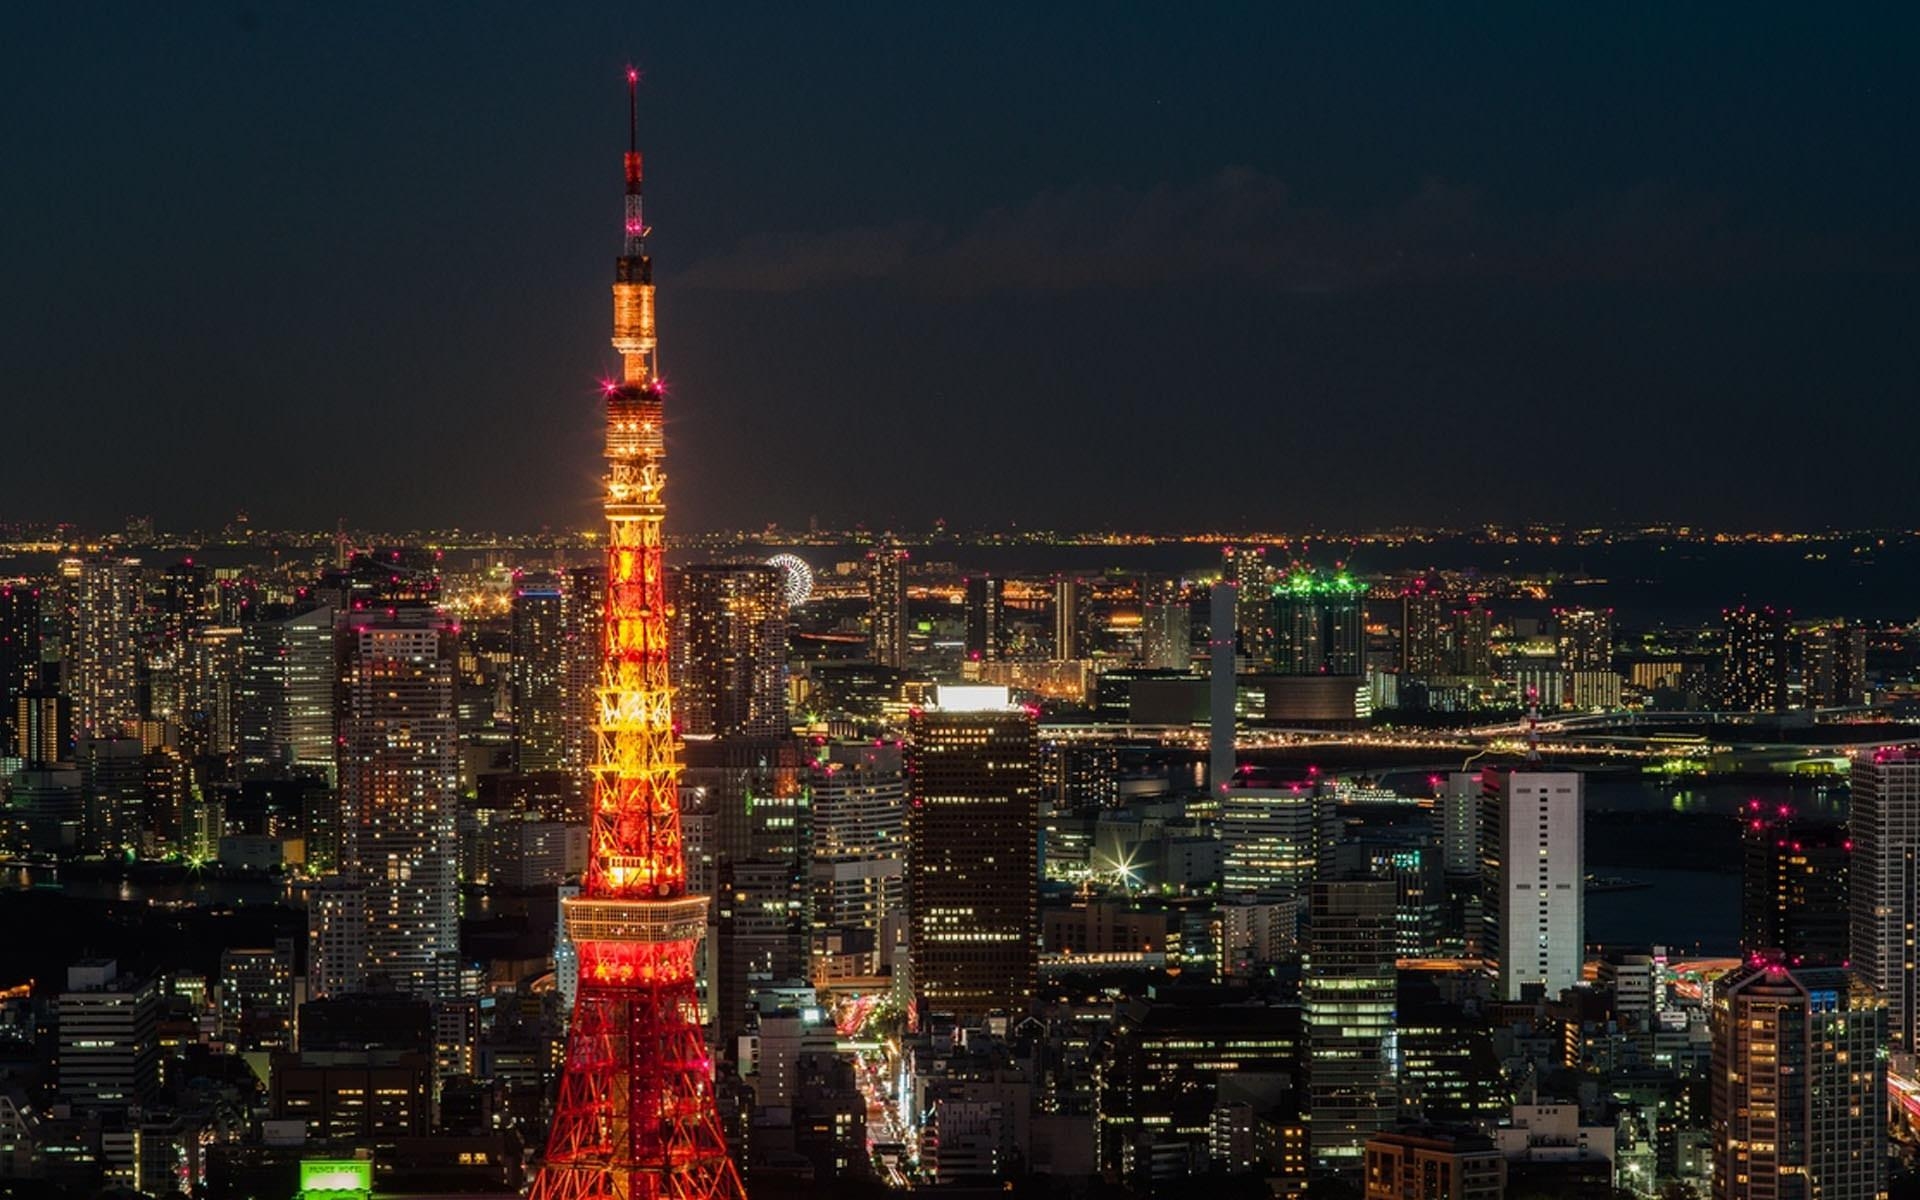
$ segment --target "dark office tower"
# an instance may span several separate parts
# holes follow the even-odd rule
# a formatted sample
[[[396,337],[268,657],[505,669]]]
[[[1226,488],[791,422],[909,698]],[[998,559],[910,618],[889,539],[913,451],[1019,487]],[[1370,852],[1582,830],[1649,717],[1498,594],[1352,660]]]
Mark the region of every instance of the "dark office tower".
[[[1768,952],[1796,970],[1803,966],[1844,965],[1849,959],[1849,868],[1852,846],[1843,827],[1836,825],[1805,825],[1795,822],[1788,810],[1751,801],[1742,812],[1743,867],[1742,914],[1742,950],[1749,955]]]
[[[1416,579],[1403,591],[1401,609],[1401,673],[1417,678],[1445,675],[1449,667],[1447,626],[1449,619],[1449,607],[1444,596],[1435,584],[1425,579]]]
[[[147,661],[146,717],[184,725],[192,679],[192,648],[196,633],[209,622],[211,573],[206,567],[188,560],[166,567],[153,578],[146,604],[152,615]]]
[[[0,582],[0,736],[0,745],[11,747],[18,744],[20,731],[17,712],[19,699],[41,683],[40,659],[41,654],[39,589],[23,581]]]
[[[678,671],[676,702],[686,735],[772,737],[787,734],[790,725],[787,707],[787,611],[781,570],[764,564],[698,564],[678,572],[673,654]]]
[[[1396,886],[1390,879],[1315,880],[1311,888],[1311,916],[1303,992],[1308,1051],[1309,1130],[1312,1160],[1317,1167],[1344,1172],[1358,1171],[1367,1139],[1393,1126],[1398,1111],[1393,1042],[1397,984]]]
[[[1722,977],[1714,983],[1710,1023],[1712,1042],[1711,1084],[1712,1197],[1721,1200],[1882,1200],[1888,1188],[1886,1014],[1881,997],[1851,972],[1836,968],[1791,969],[1776,960],[1760,959]]]
[[[868,554],[869,630],[870,657],[878,665],[896,670],[904,669],[907,653],[907,601],[905,579],[907,553],[890,539],[884,539]]]
[[[73,736],[70,699],[51,688],[42,686],[28,689],[15,699],[12,711],[15,734],[11,750],[30,768],[45,767],[55,763],[72,761]]]
[[[1489,609],[1477,599],[1469,598],[1467,604],[1453,611],[1450,662],[1453,675],[1485,677],[1492,675],[1492,618]]]
[[[988,576],[968,577],[965,587],[966,649],[968,659],[974,661],[998,661],[1006,657],[1004,614],[1004,579]]]
[[[510,610],[510,673],[515,769],[522,774],[562,770],[565,763],[565,689],[567,674],[567,652],[563,593],[555,580],[543,577],[523,580],[514,590]]]
[[[1920,925],[1920,888],[1915,885],[1916,862],[1920,862],[1920,758],[1898,749],[1886,748],[1855,757],[1850,773],[1851,793],[1847,831],[1853,847],[1848,869],[1850,965],[1886,998],[1889,1039],[1896,1052],[1912,1053],[1920,1041],[1916,1036],[1916,1018],[1920,1013],[1920,979],[1911,942],[1916,925]]]
[[[237,744],[243,771],[250,776],[274,776],[302,767],[315,772],[330,771],[335,764],[335,694],[337,671],[334,609],[324,607],[296,614],[280,608],[242,626],[239,638],[239,672],[233,700]]]
[[[158,627],[157,631],[163,649],[185,643],[194,630],[209,620],[211,613],[211,572],[206,566],[185,560],[164,568],[158,577],[153,598]]]
[[[1830,622],[1806,629],[1801,637],[1801,677],[1807,704],[1812,707],[1849,707],[1867,703],[1869,690],[1865,672],[1866,651],[1865,630],[1857,625],[1840,622]]]
[[[1055,661],[1071,661],[1086,657],[1085,630],[1084,590],[1080,580],[1068,577],[1055,579],[1053,590],[1052,620],[1053,628],[1053,657]]]
[[[69,666],[69,693],[73,699],[75,727],[83,735],[114,736],[133,728],[139,717],[139,662],[141,598],[137,560],[94,560],[80,564],[74,590],[72,645],[64,648]]]
[[[1141,648],[1141,665],[1149,669],[1186,671],[1191,667],[1193,652],[1193,626],[1191,605],[1180,580],[1167,580],[1143,585]]]
[[[564,577],[563,612],[566,661],[565,710],[563,733],[564,770],[582,775],[597,758],[597,743],[594,728],[599,718],[599,689],[604,649],[604,570],[598,567],[569,568]]]
[[[455,824],[459,761],[454,712],[454,638],[432,609],[417,605],[375,617],[357,613],[346,637],[338,758],[341,817],[341,871],[363,889],[367,926],[365,976],[387,978],[397,990],[423,995],[450,994],[457,984],[458,900]]]
[[[912,985],[925,1011],[977,1017],[996,1010],[1025,1014],[1037,981],[1037,849],[1039,813],[1036,791],[1036,728],[1033,714],[1009,703],[1007,689],[994,687],[942,687],[936,705],[911,716],[907,748],[908,802],[906,829],[908,848],[907,898]]]
[[[1734,711],[1779,711],[1785,708],[1787,654],[1784,615],[1769,607],[1750,609],[1743,607],[1723,612],[1722,704]]]
[[[146,791],[141,741],[136,738],[85,738],[78,744],[77,755],[81,767],[84,814],[82,846],[88,852],[119,859],[137,854],[143,841]]]
[[[1309,568],[1295,568],[1282,579],[1274,593],[1274,671],[1284,675],[1360,676],[1365,673],[1365,641],[1363,608],[1366,585],[1342,571],[1322,575]]]
[[[1236,585],[1235,624],[1238,654],[1258,668],[1271,661],[1275,635],[1271,602],[1274,578],[1265,547],[1227,547],[1223,548],[1222,581]]]
[[[1559,661],[1561,670],[1567,672],[1612,669],[1614,634],[1612,609],[1567,608],[1554,610]]]
[[[161,1004],[156,982],[121,974],[114,960],[84,958],[68,966],[66,990],[57,999],[59,1098],[84,1110],[120,1109],[152,1102],[160,1088],[160,1058],[156,1028]]]

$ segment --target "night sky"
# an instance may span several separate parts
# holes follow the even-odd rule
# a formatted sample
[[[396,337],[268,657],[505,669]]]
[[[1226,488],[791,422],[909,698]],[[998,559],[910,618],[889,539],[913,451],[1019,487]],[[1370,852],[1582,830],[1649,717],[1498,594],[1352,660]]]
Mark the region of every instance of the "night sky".
[[[853,4],[8,4],[0,15],[0,393],[11,434],[0,480],[0,518],[215,527],[244,507],[259,525],[587,527],[597,499],[596,378],[611,370],[608,284],[619,247],[625,62],[638,63],[671,429],[672,523],[682,529],[821,524],[1202,528],[1542,520],[1914,525],[1910,420],[1920,388],[1916,7],[1655,6],[1582,17],[1564,7]]]

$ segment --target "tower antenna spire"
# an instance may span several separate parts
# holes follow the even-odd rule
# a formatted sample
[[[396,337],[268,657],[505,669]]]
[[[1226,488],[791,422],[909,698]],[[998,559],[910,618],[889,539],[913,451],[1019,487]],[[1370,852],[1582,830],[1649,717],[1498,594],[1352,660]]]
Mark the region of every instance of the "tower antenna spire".
[[[625,220],[626,255],[636,257],[645,254],[644,242],[649,231],[644,223],[641,204],[643,164],[637,138],[637,88],[640,72],[630,63],[626,69],[629,100],[629,146],[624,158],[626,207]]]

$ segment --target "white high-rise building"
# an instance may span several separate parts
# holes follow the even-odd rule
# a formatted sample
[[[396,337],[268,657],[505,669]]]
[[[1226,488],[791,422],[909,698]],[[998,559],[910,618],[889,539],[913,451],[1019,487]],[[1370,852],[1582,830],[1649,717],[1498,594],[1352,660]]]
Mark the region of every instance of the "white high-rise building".
[[[1920,756],[1889,748],[1858,756],[1852,765],[1848,833],[1853,845],[1848,867],[1851,967],[1886,998],[1888,1040],[1894,1051],[1912,1054],[1916,1044],[1916,1012],[1920,1007],[1920,976],[1915,965],[1914,929],[1920,922],[1920,892],[1914,877],[1916,859],[1920,859]]]
[[[1497,969],[1497,996],[1518,1000],[1525,985],[1542,983],[1549,998],[1579,983],[1584,955],[1584,877],[1583,778],[1578,772],[1529,766],[1488,769],[1483,775],[1480,846],[1487,954]]]

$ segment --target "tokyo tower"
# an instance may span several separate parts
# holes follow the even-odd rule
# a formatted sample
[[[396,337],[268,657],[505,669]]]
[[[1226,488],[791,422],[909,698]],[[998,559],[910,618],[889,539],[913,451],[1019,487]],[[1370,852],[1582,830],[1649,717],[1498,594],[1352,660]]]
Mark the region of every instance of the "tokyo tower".
[[[678,790],[679,766],[668,674],[668,620],[663,575],[663,382],[658,373],[652,273],[641,206],[642,165],[637,145],[637,72],[628,68],[630,145],[625,158],[625,246],[615,268],[613,345],[623,357],[622,378],[602,385],[606,410],[606,591],[589,866],[578,898],[563,902],[564,924],[578,951],[579,984],[548,1148],[531,1190],[533,1200],[744,1200],[745,1190],[727,1153],[715,1101],[712,1061],[701,1032],[693,960],[706,921],[707,898],[687,893]]]

